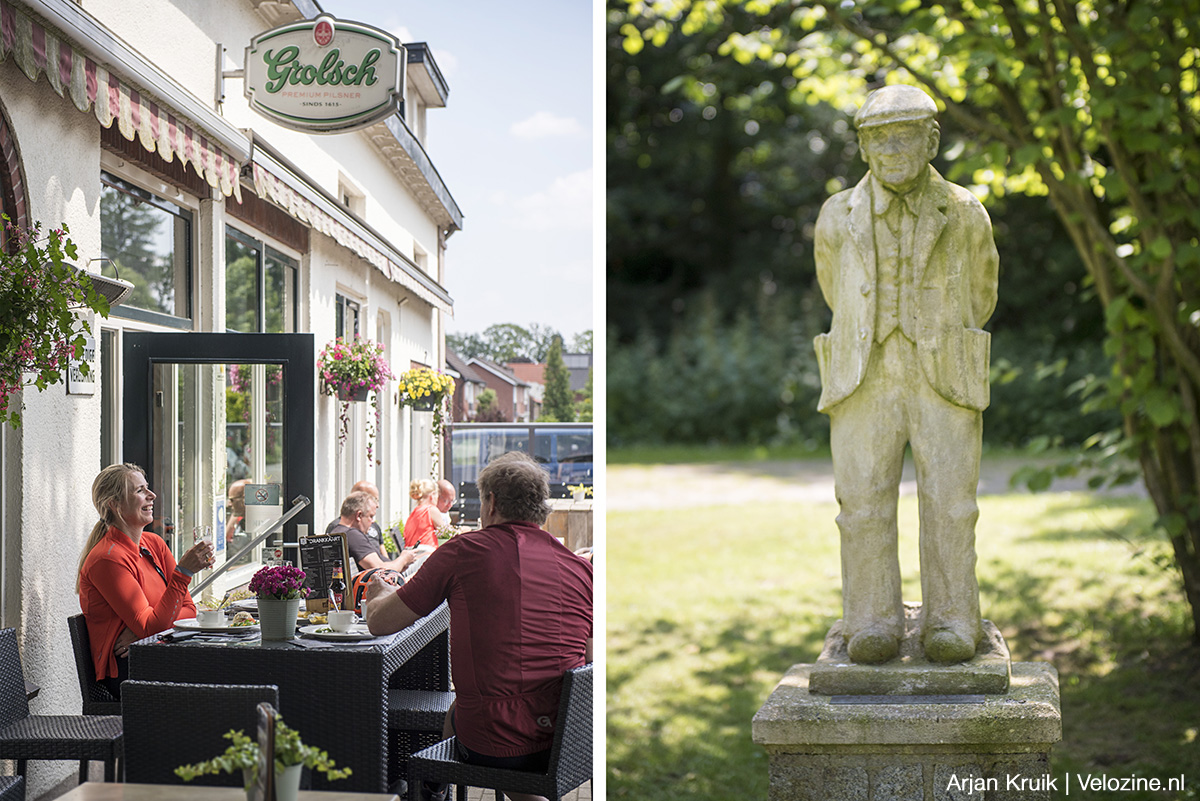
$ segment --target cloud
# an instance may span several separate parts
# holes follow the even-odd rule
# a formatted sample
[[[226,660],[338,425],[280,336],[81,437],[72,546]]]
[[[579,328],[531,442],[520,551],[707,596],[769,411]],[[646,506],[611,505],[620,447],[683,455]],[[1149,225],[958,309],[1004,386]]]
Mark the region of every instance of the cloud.
[[[518,138],[527,139],[562,136],[573,136],[585,132],[577,120],[572,117],[561,117],[547,111],[539,111],[527,119],[514,123],[510,128],[510,132]]]
[[[556,177],[549,187],[515,199],[512,206],[519,215],[512,223],[518,228],[535,231],[558,230],[590,230],[593,221],[592,204],[592,168]]]

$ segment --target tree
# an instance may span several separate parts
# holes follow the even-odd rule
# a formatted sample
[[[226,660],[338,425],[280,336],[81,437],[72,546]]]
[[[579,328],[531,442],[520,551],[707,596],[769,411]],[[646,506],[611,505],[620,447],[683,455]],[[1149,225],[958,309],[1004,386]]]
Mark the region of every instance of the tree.
[[[553,342],[557,337],[561,342],[561,334],[549,326],[533,322],[528,328],[530,347],[529,356],[534,363],[544,363],[547,357]]]
[[[1200,107],[1194,7],[1188,0],[1104,0],[1084,5],[1074,0],[950,0],[925,7],[910,0],[816,2],[790,5],[784,22],[732,32],[719,45],[719,53],[740,63],[783,63],[790,69],[797,92],[854,110],[869,89],[891,80],[912,83],[927,89],[945,109],[943,119],[975,134],[977,145],[964,147],[950,173],[987,197],[1014,192],[1047,197],[1082,261],[1105,316],[1111,372],[1084,408],[1108,403],[1120,411],[1123,426],[1117,431],[1096,433],[1089,442],[1102,459],[1132,453],[1170,541],[1192,611],[1195,636],[1200,639],[1200,295]],[[777,0],[679,0],[669,5],[648,5],[646,26],[623,28],[626,51],[639,49],[672,27],[724,18],[727,4],[774,21],[784,5]]]
[[[560,422],[573,422],[575,418],[573,396],[570,389],[570,375],[562,357],[562,341],[560,337],[556,337],[551,345],[547,358],[544,375],[545,379],[545,390],[543,408],[543,419]]]
[[[592,328],[588,330],[575,334],[571,341],[570,352],[575,353],[593,353],[593,333]]]
[[[579,422],[593,422],[593,370],[589,369],[588,379],[582,393],[582,397],[574,403],[575,411],[575,419]]]
[[[520,359],[533,359],[534,348],[531,336],[528,330],[518,325],[511,323],[494,324],[485,329],[483,336],[489,347],[489,358],[499,363],[503,363]]]
[[[504,420],[503,412],[498,403],[497,393],[493,389],[487,388],[481,391],[477,399],[476,413],[474,418],[474,422],[499,422]]]
[[[488,352],[488,345],[482,336],[476,333],[467,334],[446,334],[446,344],[463,359],[479,357],[487,358]]]

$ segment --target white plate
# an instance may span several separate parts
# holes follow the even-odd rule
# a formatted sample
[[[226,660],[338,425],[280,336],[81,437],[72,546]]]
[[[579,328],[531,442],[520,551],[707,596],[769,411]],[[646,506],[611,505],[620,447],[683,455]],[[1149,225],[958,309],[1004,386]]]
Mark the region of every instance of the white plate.
[[[301,626],[299,630],[301,634],[310,636],[317,639],[336,641],[353,641],[371,639],[375,636],[370,633],[365,623],[353,624],[349,630],[345,632],[329,631],[319,631],[323,629],[329,629],[328,624],[318,624]]]
[[[174,622],[174,627],[179,630],[188,631],[217,632],[259,631],[259,625],[256,623],[252,625],[238,626],[232,626],[227,623],[217,626],[201,626],[196,618],[178,620]]]

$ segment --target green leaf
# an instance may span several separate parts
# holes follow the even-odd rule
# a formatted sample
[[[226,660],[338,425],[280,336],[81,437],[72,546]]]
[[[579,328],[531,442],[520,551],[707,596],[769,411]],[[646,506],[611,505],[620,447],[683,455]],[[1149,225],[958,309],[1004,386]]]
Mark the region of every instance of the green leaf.
[[[1147,415],[1155,426],[1159,428],[1164,428],[1177,420],[1179,416],[1179,407],[1177,399],[1164,388],[1156,388],[1145,394],[1144,405]]]
[[[1160,260],[1165,259],[1170,255],[1172,250],[1170,240],[1164,235],[1160,235],[1150,244],[1149,251],[1153,257]]]

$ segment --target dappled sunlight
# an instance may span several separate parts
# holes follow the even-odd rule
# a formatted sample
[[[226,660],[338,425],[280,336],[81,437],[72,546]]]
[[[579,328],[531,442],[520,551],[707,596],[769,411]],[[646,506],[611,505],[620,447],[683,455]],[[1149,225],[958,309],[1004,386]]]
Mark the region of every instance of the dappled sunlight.
[[[670,787],[673,800],[766,796],[766,757],[750,740],[750,720],[793,663],[815,661],[829,627],[840,615],[840,546],[835,506],[824,503],[792,503],[761,495],[754,504],[651,511],[608,512],[608,755],[610,798],[638,797],[637,787]],[[1110,765],[1155,775],[1182,758],[1194,775],[1200,772],[1194,717],[1176,722],[1160,712],[1164,703],[1200,709],[1200,655],[1187,644],[1188,612],[1174,571],[1159,567],[1170,546],[1160,537],[1140,532],[1154,517],[1148,501],[1134,498],[1096,498],[1083,493],[1016,494],[981,497],[978,530],[978,569],[983,613],[1000,627],[1016,660],[1053,662],[1061,676],[1065,739],[1053,752],[1053,769],[1088,770]],[[916,499],[905,497],[898,505],[904,598],[920,600]]]

